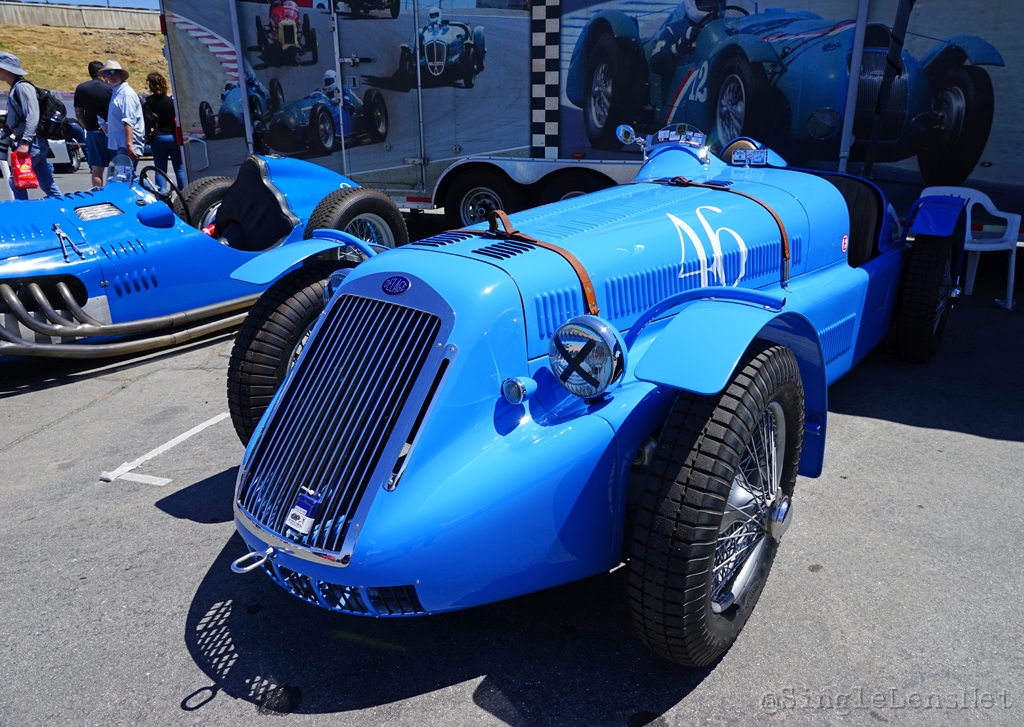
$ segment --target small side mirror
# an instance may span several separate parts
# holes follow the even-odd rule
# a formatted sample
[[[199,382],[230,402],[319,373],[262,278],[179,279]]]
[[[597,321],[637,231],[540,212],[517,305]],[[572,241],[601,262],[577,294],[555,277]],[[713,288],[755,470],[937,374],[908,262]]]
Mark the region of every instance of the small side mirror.
[[[636,134],[630,125],[619,125],[616,130],[616,136],[619,141],[625,145],[630,145],[636,142]]]

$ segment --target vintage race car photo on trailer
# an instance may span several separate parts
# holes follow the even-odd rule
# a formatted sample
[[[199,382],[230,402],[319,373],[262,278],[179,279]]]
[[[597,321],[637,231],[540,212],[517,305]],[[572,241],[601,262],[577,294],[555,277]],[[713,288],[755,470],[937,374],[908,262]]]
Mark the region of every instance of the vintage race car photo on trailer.
[[[566,80],[568,101],[583,110],[584,130],[594,148],[620,150],[614,131],[618,124],[631,123],[645,133],[674,122],[688,122],[706,130],[717,147],[741,135],[756,137],[796,162],[836,159],[839,152],[856,22],[826,19],[810,12],[768,7],[757,13],[719,0],[683,0],[651,37],[641,38],[636,20],[618,9],[602,9],[585,24],[573,51]],[[994,99],[992,81],[984,66],[1004,66],[1000,51],[980,37],[960,34],[937,42],[920,60],[904,50],[887,106],[876,161],[897,161],[915,156],[926,185],[960,185],[976,166],[985,147],[993,121]],[[875,105],[893,34],[883,23],[867,24],[853,129],[856,140],[851,151],[853,160],[864,159],[875,114]]]
[[[963,242],[963,200],[926,197],[911,210],[906,230],[876,185],[851,176],[790,170],[780,156],[748,139],[735,140],[719,158],[709,153],[705,134],[683,126],[664,129],[644,143],[649,157],[634,182],[513,215],[496,212],[489,226],[451,231],[379,254],[311,285],[302,345],[278,394],[246,407],[239,386],[261,383],[246,367],[281,359],[255,333],[237,338],[228,377],[232,418],[247,447],[237,480],[234,521],[250,552],[233,563],[236,572],[259,570],[296,597],[339,613],[395,617],[423,615],[477,606],[600,574],[629,561],[628,601],[638,636],[658,654],[682,665],[709,665],[733,643],[755,606],[794,511],[795,478],[822,473],[827,425],[827,388],[889,336],[903,358],[925,362],[938,348],[959,274]],[[260,304],[292,318],[293,303],[267,294]],[[621,128],[622,142],[636,141],[631,128]],[[264,265],[257,279],[281,273]]]
[[[424,87],[451,86],[458,84],[467,89],[475,85],[477,75],[483,71],[486,52],[485,36],[483,26],[470,27],[467,23],[440,18],[440,9],[435,7],[429,11],[430,21],[418,32],[420,81]],[[413,88],[417,85],[416,55],[415,50],[404,44],[400,48],[399,68],[393,77],[404,81],[405,88]]]
[[[0,360],[18,356],[92,358],[129,354],[182,343],[200,336],[238,326],[260,294],[272,284],[287,285],[292,278],[244,282],[230,277],[236,270],[263,257],[287,255],[292,262],[311,269],[324,264],[335,270],[354,243],[382,250],[409,241],[400,211],[386,195],[361,187],[345,177],[308,162],[251,156],[241,165],[237,177],[206,177],[193,181],[180,194],[170,179],[154,167],[144,168],[136,182],[113,181],[100,191],[73,193],[50,199],[0,202]],[[309,238],[333,232],[332,244],[309,253]]]
[[[342,142],[350,146],[362,143],[379,143],[386,140],[389,130],[388,110],[382,92],[374,88],[367,89],[361,100],[347,85],[338,86],[335,71],[329,70],[324,78],[331,85],[316,89],[306,97],[282,105],[268,121],[266,138],[270,147],[276,151],[288,153],[308,151],[314,156],[327,155],[342,147]]]

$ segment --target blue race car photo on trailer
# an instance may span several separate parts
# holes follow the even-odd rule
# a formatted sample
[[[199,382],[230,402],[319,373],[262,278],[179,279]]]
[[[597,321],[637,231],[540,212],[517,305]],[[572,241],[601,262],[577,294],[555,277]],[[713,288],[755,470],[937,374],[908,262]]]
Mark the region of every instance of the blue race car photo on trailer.
[[[483,26],[471,27],[463,22],[441,19],[439,7],[430,9],[428,24],[418,32],[420,81],[424,87],[461,85],[468,89],[475,85],[476,76],[483,71],[486,48]],[[402,79],[405,88],[415,88],[417,83],[416,58],[415,51],[403,43],[400,47],[399,67],[393,78]]]
[[[567,99],[583,111],[583,127],[593,148],[619,151],[614,129],[625,122],[646,133],[673,122],[689,122],[707,131],[716,149],[740,135],[754,136],[796,162],[837,159],[839,153],[856,22],[824,19],[812,12],[767,8],[757,14],[717,0],[684,0],[669,14],[653,37],[641,38],[636,20],[618,9],[601,9],[586,23],[574,47],[566,80]],[[993,122],[994,96],[991,78],[983,66],[1004,66],[1002,56],[990,43],[974,35],[956,35],[938,42],[920,61],[904,50],[885,114],[876,161],[896,161],[916,156],[926,185],[958,185],[967,178],[981,157]],[[871,133],[878,93],[892,37],[889,27],[879,23],[867,24],[853,130],[856,140],[850,154],[853,161],[863,159]]]
[[[238,326],[260,294],[275,284],[279,291],[311,276],[324,278],[352,255],[345,252],[353,243],[381,250],[409,241],[401,213],[388,197],[317,165],[296,160],[251,156],[241,165],[237,177],[207,177],[196,180],[179,193],[172,181],[154,167],[146,167],[135,182],[113,181],[100,191],[73,193],[54,198],[0,203],[0,359],[29,356],[81,359],[126,355],[182,343],[200,336]],[[288,261],[279,275],[257,282],[232,279],[236,270],[267,257]],[[308,239],[333,234],[331,249],[308,253]],[[130,179],[131,161],[123,157],[125,178]]]
[[[387,107],[381,92],[373,88],[367,90],[362,100],[346,85],[340,85],[340,94],[335,70],[328,70],[324,77],[324,86],[315,90],[308,96],[285,104],[271,117],[267,125],[269,146],[276,151],[290,153],[308,151],[314,156],[328,155],[341,147],[343,138],[346,145],[385,142],[389,129],[389,119]]]
[[[748,139],[735,140],[716,159],[701,132],[681,126],[664,129],[645,141],[645,162],[633,182],[513,215],[496,211],[488,225],[446,232],[376,256],[328,278],[319,316],[294,366],[250,435],[235,487],[235,524],[249,551],[231,565],[237,573],[258,570],[299,599],[339,613],[379,617],[419,616],[478,606],[601,574],[628,561],[628,603],[638,635],[657,653],[681,665],[710,665],[733,643],[755,606],[794,511],[796,476],[818,477],[824,465],[829,387],[891,334],[904,358],[925,362],[939,345],[959,275],[964,229],[963,200],[933,196],[915,203],[906,230],[876,185],[852,176],[791,170],[777,154]],[[618,132],[624,145],[636,141],[631,128]],[[240,340],[231,359],[246,358]]]
[[[199,121],[205,137],[208,141],[225,138],[245,137],[245,128],[243,104],[247,102],[251,121],[254,145],[257,152],[265,154],[268,150],[266,143],[266,126],[272,116],[281,108],[285,98],[282,83],[274,77],[269,83],[269,91],[259,80],[246,62],[244,71],[245,87],[244,97],[242,87],[237,83],[228,83],[221,94],[220,103],[215,112],[209,101],[201,101],[199,105]]]

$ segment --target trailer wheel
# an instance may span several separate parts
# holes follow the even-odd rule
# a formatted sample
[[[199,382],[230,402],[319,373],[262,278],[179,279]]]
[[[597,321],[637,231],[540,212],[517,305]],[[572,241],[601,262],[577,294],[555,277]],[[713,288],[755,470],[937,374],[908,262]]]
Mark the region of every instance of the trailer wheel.
[[[322,199],[311,214],[304,233],[304,239],[310,239],[316,229],[332,229],[344,231],[368,242],[390,248],[407,244],[410,238],[400,210],[387,195],[372,189],[361,187],[350,187],[335,190]]]
[[[631,539],[628,590],[633,623],[641,640],[660,656],[685,666],[708,666],[732,645],[755,607],[773,563],[780,538],[790,523],[792,498],[801,451],[804,420],[804,393],[795,356],[785,347],[759,342],[765,347],[751,349],[723,393],[708,398],[682,391],[663,427],[636,512]]]
[[[277,390],[301,353],[317,318],[324,308],[323,289],[327,278],[334,270],[352,265],[340,261],[332,262],[319,261],[302,267],[286,275],[272,285],[258,300],[244,321],[234,341],[227,371],[227,393],[230,415],[237,434],[243,444],[247,445],[259,421]]]
[[[538,204],[543,205],[580,196],[614,186],[614,182],[606,177],[594,173],[571,171],[556,175],[545,183],[538,199]]]
[[[525,196],[520,186],[499,169],[478,167],[462,173],[452,182],[445,196],[444,206],[446,222],[451,228],[462,227],[487,221],[488,214],[492,211],[498,209],[511,213],[525,208]]]

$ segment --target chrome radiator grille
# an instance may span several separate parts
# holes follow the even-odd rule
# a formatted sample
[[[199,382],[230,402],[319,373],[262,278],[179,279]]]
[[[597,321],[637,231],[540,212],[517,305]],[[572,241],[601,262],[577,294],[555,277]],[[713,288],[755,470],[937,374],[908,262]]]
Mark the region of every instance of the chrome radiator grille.
[[[340,295],[332,302],[319,333],[310,340],[301,365],[287,385],[278,406],[268,414],[268,420],[246,466],[238,493],[238,505],[263,526],[294,543],[336,553],[344,542],[348,522],[356,510],[441,327],[437,315],[395,304],[354,295]],[[317,491],[324,498],[317,524],[307,536],[285,528],[285,521],[302,487]]]
[[[870,138],[878,96],[886,65],[886,53],[866,51],[863,56],[858,89],[854,128],[854,134],[859,139],[866,139]],[[901,61],[900,73],[893,81],[883,119],[882,139],[894,139],[900,135],[908,113],[908,104],[909,84],[907,72]]]
[[[432,75],[436,76],[440,75],[444,70],[447,59],[448,47],[446,43],[441,41],[433,41],[425,44],[425,56],[427,68]]]

